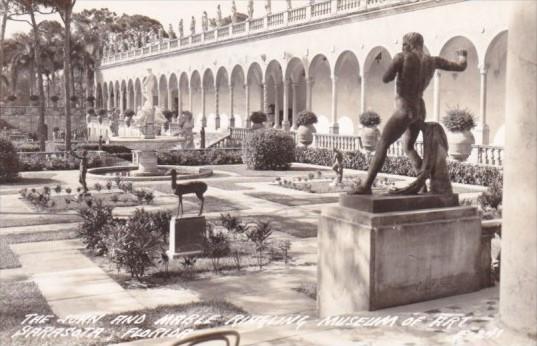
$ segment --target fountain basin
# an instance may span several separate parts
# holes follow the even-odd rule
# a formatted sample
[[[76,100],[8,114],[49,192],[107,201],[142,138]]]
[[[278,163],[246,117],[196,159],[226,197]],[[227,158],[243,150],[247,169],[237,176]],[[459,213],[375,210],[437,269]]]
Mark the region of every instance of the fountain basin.
[[[117,166],[93,168],[88,170],[87,177],[90,180],[97,180],[114,181],[117,176],[121,176],[121,181],[131,181],[135,182],[144,181],[170,181],[170,169],[175,169],[177,173],[177,180],[196,179],[210,177],[213,173],[212,169],[203,167],[182,166],[168,165],[157,165],[156,175],[137,175],[136,172],[140,166],[132,166]]]

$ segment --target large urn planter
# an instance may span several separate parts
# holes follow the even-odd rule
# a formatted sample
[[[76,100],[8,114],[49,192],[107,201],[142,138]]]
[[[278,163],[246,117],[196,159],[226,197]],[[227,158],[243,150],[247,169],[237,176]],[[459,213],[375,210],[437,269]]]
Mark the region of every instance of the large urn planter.
[[[304,146],[308,146],[312,144],[313,142],[313,135],[316,131],[316,130],[313,124],[308,124],[310,125],[300,125],[297,130],[297,141]]]
[[[447,133],[448,144],[449,148],[448,153],[451,158],[458,161],[465,161],[471,155],[472,145],[476,142],[471,130],[476,125],[473,113],[468,109],[456,107],[448,110],[446,115],[442,120],[444,127],[448,130]]]
[[[448,131],[447,136],[449,149],[448,153],[451,158],[458,161],[466,161],[471,154],[472,149],[472,145],[475,144],[475,138],[470,130],[466,130],[464,131],[458,131],[456,132]]]
[[[263,112],[259,111],[255,111],[250,115],[249,120],[252,124],[251,128],[254,130],[264,128],[263,122],[264,124],[267,120],[267,115]]]
[[[360,135],[363,149],[370,152],[375,150],[379,139],[381,134],[379,129],[376,127],[363,127],[360,132]]]

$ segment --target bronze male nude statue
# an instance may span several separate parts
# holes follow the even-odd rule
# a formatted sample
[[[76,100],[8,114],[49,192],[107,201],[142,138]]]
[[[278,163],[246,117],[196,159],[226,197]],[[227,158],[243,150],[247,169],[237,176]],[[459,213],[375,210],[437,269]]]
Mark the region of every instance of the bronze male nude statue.
[[[404,149],[417,173],[419,173],[423,161],[416,151],[414,145],[420,131],[424,130],[426,114],[425,105],[423,99],[423,93],[433,76],[436,69],[451,71],[465,71],[467,64],[467,53],[464,49],[457,51],[458,61],[452,62],[439,57],[433,57],[426,54],[423,50],[423,36],[418,33],[406,33],[403,38],[402,52],[397,54],[383,76],[383,83],[392,82],[397,76],[396,87],[396,110],[386,124],[382,132],[381,137],[377,145],[375,155],[370,165],[367,178],[352,194],[372,194],[371,187],[377,174],[382,167],[386,157],[389,146],[402,136]]]

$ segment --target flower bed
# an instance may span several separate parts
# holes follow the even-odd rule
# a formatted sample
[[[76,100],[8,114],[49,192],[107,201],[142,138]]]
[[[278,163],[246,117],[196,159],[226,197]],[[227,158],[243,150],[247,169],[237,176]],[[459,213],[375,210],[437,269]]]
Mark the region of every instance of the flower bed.
[[[233,150],[225,149],[227,150],[211,149],[206,150],[202,149],[188,150],[164,152],[158,152],[158,165],[183,165],[187,166],[208,165],[215,165],[238,164],[242,163],[241,153],[240,149]]]
[[[500,184],[503,180],[503,168],[486,166],[479,166],[474,164],[452,161],[448,161],[448,168],[451,181],[455,183],[486,186],[490,186],[494,184]],[[333,162],[333,152],[328,149],[300,148],[296,148],[295,153],[295,162],[306,163],[327,166],[332,166]],[[416,176],[410,161],[405,157],[386,157],[386,160],[380,172],[397,175],[410,176]],[[367,156],[360,152],[344,152],[344,166],[349,169],[366,170],[369,168],[369,160]]]

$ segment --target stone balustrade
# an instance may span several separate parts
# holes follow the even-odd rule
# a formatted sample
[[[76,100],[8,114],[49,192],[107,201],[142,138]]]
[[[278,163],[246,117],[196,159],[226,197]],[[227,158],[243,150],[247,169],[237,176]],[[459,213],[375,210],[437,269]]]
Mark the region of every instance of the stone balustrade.
[[[435,0],[326,0],[314,4],[274,13],[257,18],[253,18],[244,22],[231,24],[207,31],[178,39],[165,39],[161,41],[151,42],[140,48],[132,48],[128,51],[118,52],[105,56],[101,61],[102,66],[126,60],[137,59],[144,56],[157,54],[173,50],[179,50],[202,45],[220,40],[225,40],[242,37],[288,26],[304,25],[314,21],[326,20],[338,16],[365,12],[389,6],[399,6],[420,1],[425,2]]]
[[[335,148],[344,151],[355,151],[362,150],[361,145],[361,141],[359,136],[345,135],[323,134],[315,133],[311,147],[322,149],[331,149]],[[468,160],[468,162],[476,164],[494,166],[503,166],[503,148],[498,146],[478,145],[473,145],[473,154]],[[248,128],[231,128],[229,136],[235,143],[241,143],[252,130]],[[406,156],[401,140],[400,140],[391,145],[388,151],[388,156]],[[419,155],[423,155],[423,142],[419,141],[414,145]],[[294,137],[296,133],[291,133]]]

